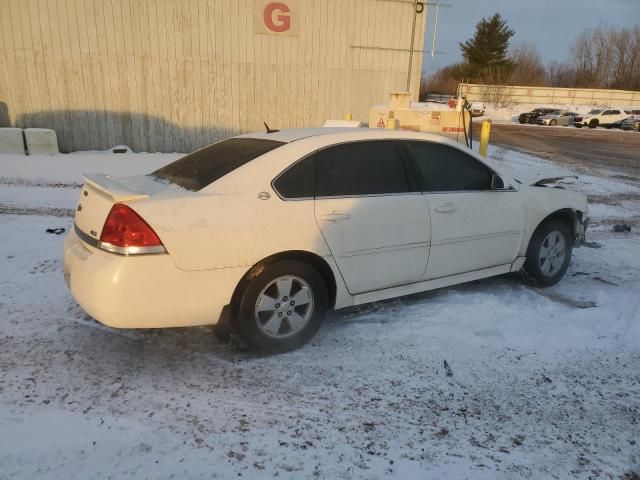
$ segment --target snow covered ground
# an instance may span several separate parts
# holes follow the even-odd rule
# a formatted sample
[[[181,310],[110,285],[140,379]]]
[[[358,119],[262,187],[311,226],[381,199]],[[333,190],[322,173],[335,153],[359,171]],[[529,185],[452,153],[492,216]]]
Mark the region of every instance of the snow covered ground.
[[[87,317],[72,300],[62,278],[61,254],[62,236],[45,233],[46,228],[69,227],[83,170],[117,175],[147,172],[174,159],[176,155],[78,153],[53,157],[0,156],[0,475],[1,479],[180,478],[464,479],[564,478],[625,479],[640,468],[640,179],[595,170],[563,185],[591,196],[593,223],[588,239],[602,247],[576,249],[566,278],[550,290],[528,289],[516,277],[506,276],[352,309],[331,315],[313,342],[297,352],[273,357],[259,357],[216,341],[209,328],[125,331],[104,328]],[[492,147],[489,154],[505,169],[561,169],[555,164],[529,155]],[[630,233],[613,233],[610,226],[623,221],[633,227]]]

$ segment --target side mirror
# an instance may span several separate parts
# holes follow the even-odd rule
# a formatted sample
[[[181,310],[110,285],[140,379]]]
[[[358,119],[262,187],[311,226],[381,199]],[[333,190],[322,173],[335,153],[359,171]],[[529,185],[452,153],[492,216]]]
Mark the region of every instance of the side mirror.
[[[498,175],[494,173],[491,178],[491,190],[502,190],[506,187],[505,186],[503,179]]]

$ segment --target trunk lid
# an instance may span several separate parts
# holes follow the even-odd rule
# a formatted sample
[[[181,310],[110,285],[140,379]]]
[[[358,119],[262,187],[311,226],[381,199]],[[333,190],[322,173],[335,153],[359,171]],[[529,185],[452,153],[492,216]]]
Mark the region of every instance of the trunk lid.
[[[96,174],[88,174],[84,176],[85,182],[81,190],[75,214],[75,226],[85,235],[81,235],[82,240],[89,244],[95,246],[100,237],[103,226],[112,206],[116,203],[126,203],[136,200],[147,198],[168,188],[167,184],[156,181],[152,178],[144,175],[132,177],[114,178],[108,175]],[[91,241],[95,239],[95,244]]]

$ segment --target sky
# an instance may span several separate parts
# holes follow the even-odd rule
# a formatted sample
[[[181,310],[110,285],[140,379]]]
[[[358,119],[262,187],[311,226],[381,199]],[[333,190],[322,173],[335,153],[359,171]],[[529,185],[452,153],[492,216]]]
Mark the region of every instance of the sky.
[[[452,6],[440,8],[438,32],[436,49],[446,53],[431,58],[431,52],[435,7],[431,6],[428,13],[423,72],[432,73],[439,68],[462,60],[458,43],[472,37],[477,23],[484,17],[489,17],[498,12],[506,19],[509,26],[517,32],[511,39],[511,46],[524,42],[533,44],[538,50],[544,62],[562,61],[567,58],[570,46],[576,36],[585,28],[596,27],[600,25],[620,27],[640,24],[640,0],[440,0]],[[430,4],[437,0],[429,0]]]

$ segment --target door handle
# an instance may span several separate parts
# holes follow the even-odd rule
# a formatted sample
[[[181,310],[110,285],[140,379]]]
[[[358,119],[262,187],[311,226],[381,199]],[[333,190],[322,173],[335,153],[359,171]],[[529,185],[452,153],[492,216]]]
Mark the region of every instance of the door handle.
[[[329,221],[334,222],[342,220],[346,220],[351,218],[351,214],[341,212],[333,211],[332,213],[328,214],[324,214],[320,215],[320,219],[324,221]]]
[[[459,209],[453,203],[449,202],[445,204],[435,208],[436,213],[440,213],[449,214],[454,213]]]

